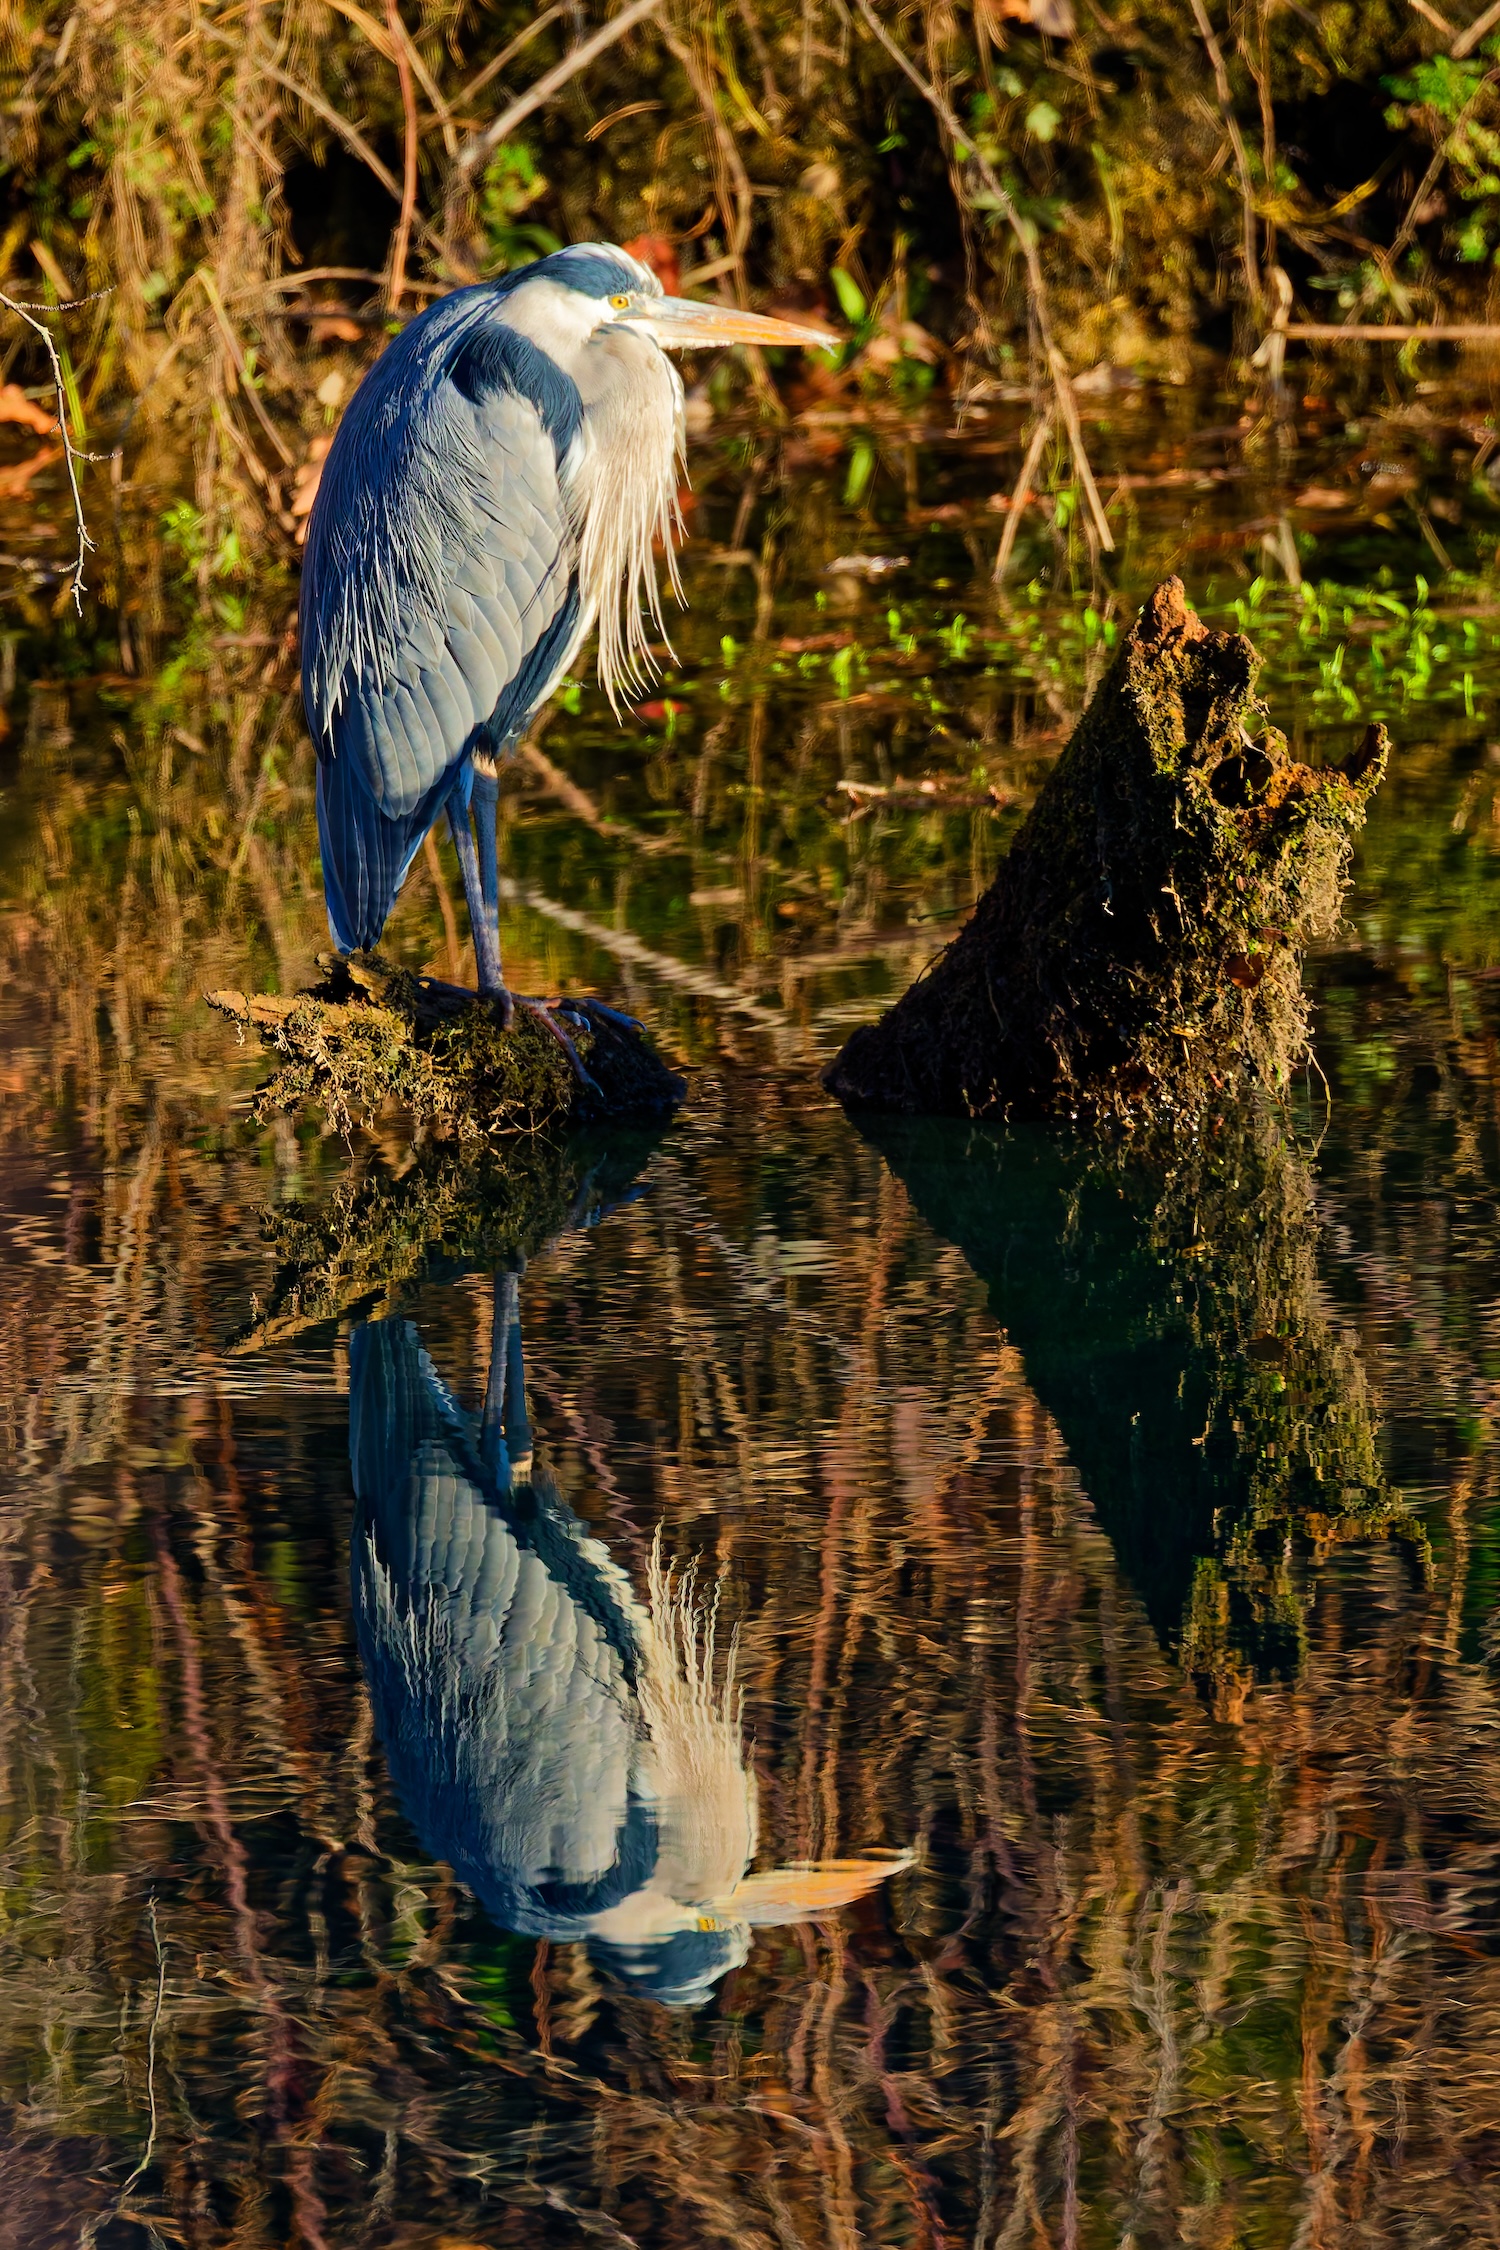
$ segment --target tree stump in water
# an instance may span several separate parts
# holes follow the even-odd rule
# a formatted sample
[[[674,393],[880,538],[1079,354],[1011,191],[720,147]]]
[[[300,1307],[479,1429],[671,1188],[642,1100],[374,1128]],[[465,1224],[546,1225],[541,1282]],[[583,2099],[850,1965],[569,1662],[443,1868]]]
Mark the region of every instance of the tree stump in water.
[[[395,968],[374,954],[320,957],[324,985],[293,997],[222,991],[205,995],[209,1005],[249,1029],[286,1060],[257,1096],[257,1115],[294,1111],[310,1100],[321,1106],[334,1130],[348,1132],[391,1104],[407,1112],[413,1124],[467,1138],[506,1133],[556,1132],[604,1120],[666,1120],[682,1101],[686,1089],[631,1020],[589,998],[564,1000],[555,1008],[589,1077],[582,1082],[560,1040],[520,1004],[507,1031],[495,1003],[465,990]]]
[[[1295,762],[1253,691],[1259,660],[1248,638],[1205,628],[1173,577],[1150,597],[970,921],[930,969],[880,1021],[854,1033],[823,1079],[848,1109],[896,1114],[1074,1118],[1130,1126],[1193,1115],[1244,1078],[1280,1091],[1306,1052],[1309,1026],[1300,968],[1306,943],[1335,929],[1341,911],[1351,846],[1385,766],[1388,738],[1375,726],[1340,767],[1313,770]]]

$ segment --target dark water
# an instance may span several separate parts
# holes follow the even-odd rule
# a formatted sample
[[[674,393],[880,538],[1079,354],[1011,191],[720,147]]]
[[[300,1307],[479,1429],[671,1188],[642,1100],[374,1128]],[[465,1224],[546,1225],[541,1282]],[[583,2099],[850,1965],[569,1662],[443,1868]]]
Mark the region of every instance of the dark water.
[[[1467,472],[1483,407],[1308,409],[1290,457],[1128,399],[1100,420],[1129,527],[1112,597],[1040,527],[998,608],[984,447],[842,429],[704,454],[688,616],[662,708],[618,736],[586,690],[541,744],[584,802],[533,769],[509,807],[510,967],[528,989],[570,980],[642,1010],[695,1075],[675,1130],[474,1159],[385,1130],[357,1147],[249,1115],[261,1063],[198,1004],[203,985],[294,985],[321,942],[307,761],[274,659],[286,590],[255,584],[137,671],[23,612],[4,761],[0,1621],[0,2242],[204,2245],[1293,2245],[1490,2243],[1500,2229],[1500,1546],[1496,984],[1500,947],[1500,628],[1488,487]],[[987,879],[1135,595],[1174,560],[1218,619],[1244,608],[1277,716],[1314,756],[1383,710],[1398,753],[1360,853],[1350,932],[1315,965],[1320,1061],[1285,1118],[1246,1117],[1151,1157],[950,1125],[855,1130],[818,1092],[817,1064],[939,944]],[[420,866],[391,936],[408,959],[448,964],[452,868]],[[1286,585],[1282,526],[1303,534],[1304,589]],[[996,409],[994,485],[1013,475]]]

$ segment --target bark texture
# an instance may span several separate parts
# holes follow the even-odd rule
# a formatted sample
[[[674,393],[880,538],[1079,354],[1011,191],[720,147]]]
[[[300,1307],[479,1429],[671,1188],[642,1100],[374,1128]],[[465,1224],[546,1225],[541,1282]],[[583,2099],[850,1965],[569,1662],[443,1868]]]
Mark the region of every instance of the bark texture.
[[[1253,690],[1260,660],[1248,638],[1206,628],[1174,577],[1149,598],[983,899],[956,940],[882,1020],[855,1033],[825,1074],[826,1086],[852,1111],[1009,1118],[1057,1116],[1132,1126],[1194,1115],[1245,1079],[1279,1091],[1307,1051],[1308,1013],[1300,975],[1305,945],[1338,925],[1352,841],[1386,765],[1385,730],[1372,727],[1342,766],[1314,770],[1295,762]]]

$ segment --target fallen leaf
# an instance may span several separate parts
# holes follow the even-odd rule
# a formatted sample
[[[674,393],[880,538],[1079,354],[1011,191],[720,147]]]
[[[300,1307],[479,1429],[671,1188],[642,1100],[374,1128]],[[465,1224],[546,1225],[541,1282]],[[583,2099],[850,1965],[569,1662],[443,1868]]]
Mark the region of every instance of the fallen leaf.
[[[0,385],[0,421],[19,425],[42,435],[54,434],[58,427],[56,411],[48,411],[27,397],[18,385],[11,381]]]
[[[333,442],[333,434],[327,434],[314,438],[310,443],[306,459],[297,471],[290,506],[291,515],[298,523],[297,542],[303,545],[307,535],[307,524],[319,487],[323,466]]]
[[[62,446],[45,446],[24,461],[0,469],[0,498],[18,498],[24,495],[30,482],[39,472],[62,458]]]
[[[677,250],[668,238],[658,234],[646,233],[633,238],[621,246],[626,253],[648,267],[662,283],[664,293],[669,296],[679,295],[681,285],[681,267]]]

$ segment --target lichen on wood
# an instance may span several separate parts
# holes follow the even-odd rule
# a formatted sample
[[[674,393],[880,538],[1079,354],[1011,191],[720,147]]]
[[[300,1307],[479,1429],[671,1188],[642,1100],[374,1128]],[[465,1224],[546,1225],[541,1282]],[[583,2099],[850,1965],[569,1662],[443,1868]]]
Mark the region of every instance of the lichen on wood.
[[[1338,926],[1352,843],[1386,764],[1387,736],[1373,726],[1341,766],[1313,769],[1294,761],[1254,690],[1260,660],[1247,637],[1208,629],[1188,606],[1180,581],[1167,579],[1147,602],[971,920],[933,966],[878,1023],[857,1030],[825,1075],[825,1084],[849,1109],[898,1114],[1017,1118],[1061,1117],[1130,1126],[1193,1116],[1246,1080],[1280,1092],[1308,1050],[1308,1012],[1300,975],[1305,946]]]
[[[373,954],[320,957],[324,983],[294,997],[224,991],[205,994],[209,1006],[255,1032],[284,1062],[257,1096],[257,1115],[292,1112],[311,1102],[322,1108],[332,1129],[348,1133],[392,1106],[405,1112],[414,1127],[468,1137],[560,1131],[604,1119],[666,1119],[680,1103],[686,1088],[629,1020],[587,997],[559,1001],[554,1014],[572,1041],[589,1080],[581,1080],[560,1040],[526,1007],[518,1006],[507,1028],[495,1002],[394,966]]]

